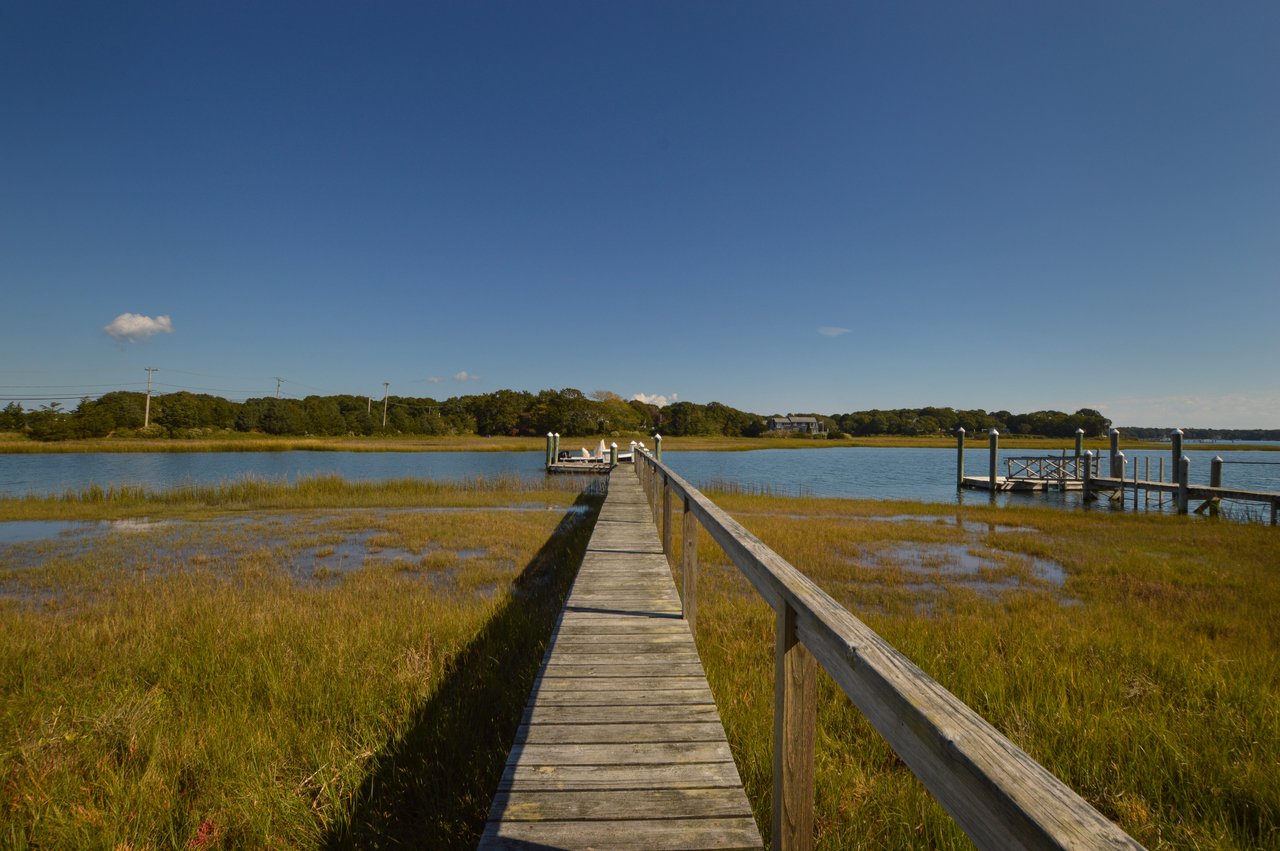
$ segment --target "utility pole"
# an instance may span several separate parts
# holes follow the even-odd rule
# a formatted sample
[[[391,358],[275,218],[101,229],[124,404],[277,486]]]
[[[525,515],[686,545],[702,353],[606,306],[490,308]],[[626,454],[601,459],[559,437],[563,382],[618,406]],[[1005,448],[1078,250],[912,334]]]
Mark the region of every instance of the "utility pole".
[[[148,367],[144,368],[148,375],[145,407],[144,416],[144,429],[149,428],[149,416],[151,400],[152,380],[152,374],[159,369]]]
[[[275,377],[277,384],[276,397],[278,400],[281,396],[281,385],[284,379],[280,377]]]
[[[371,415],[371,411],[372,397],[367,397],[367,415]]]
[[[389,382],[384,382],[384,401],[382,423],[382,428],[386,429],[388,396],[389,388]]]

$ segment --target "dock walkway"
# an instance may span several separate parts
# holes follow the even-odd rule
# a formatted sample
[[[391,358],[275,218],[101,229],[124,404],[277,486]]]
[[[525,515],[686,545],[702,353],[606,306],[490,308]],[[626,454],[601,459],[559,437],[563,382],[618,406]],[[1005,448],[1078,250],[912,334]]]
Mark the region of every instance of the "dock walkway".
[[[554,631],[483,832],[479,848],[579,848],[691,849],[762,848],[762,843],[721,725],[648,505],[633,468],[626,464],[610,473],[608,493],[578,575]]]

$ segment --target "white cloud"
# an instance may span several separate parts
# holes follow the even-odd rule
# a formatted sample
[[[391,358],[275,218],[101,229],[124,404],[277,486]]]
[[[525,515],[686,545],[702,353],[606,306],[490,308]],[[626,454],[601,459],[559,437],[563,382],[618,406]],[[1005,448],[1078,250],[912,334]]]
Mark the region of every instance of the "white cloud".
[[[664,407],[679,400],[678,394],[672,393],[669,397],[664,395],[654,394],[636,393],[631,398],[642,402],[646,404],[655,405],[659,407]]]
[[[824,326],[817,328],[817,332],[822,335],[830,337],[837,337],[845,334],[850,333],[851,329],[833,326]]]
[[[437,384],[442,383],[445,379],[440,376],[431,376],[426,379],[426,381],[432,384]]]
[[[148,338],[158,333],[172,333],[173,327],[169,315],[161,315],[153,318],[148,316],[126,312],[119,315],[102,329],[119,342],[137,342]]]
[[[462,382],[479,380],[481,378],[464,370],[458,372],[453,376],[454,380]]]

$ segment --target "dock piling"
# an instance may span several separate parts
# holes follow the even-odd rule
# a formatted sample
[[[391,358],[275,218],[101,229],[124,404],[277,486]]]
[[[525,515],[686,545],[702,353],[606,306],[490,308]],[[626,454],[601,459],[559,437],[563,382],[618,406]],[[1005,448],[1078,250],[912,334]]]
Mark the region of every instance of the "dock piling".
[[[1118,428],[1112,428],[1109,433],[1110,443],[1109,455],[1110,459],[1109,470],[1109,476],[1113,478],[1117,477],[1121,475],[1117,468],[1117,456],[1120,452],[1119,447],[1119,441],[1120,433]]]
[[[996,492],[998,488],[997,470],[998,464],[998,446],[999,432],[994,427],[989,430],[989,458],[988,469],[991,498],[994,502]]]
[[[1075,445],[1074,454],[1076,458],[1080,458],[1083,453],[1083,442],[1085,435],[1083,428],[1078,428],[1075,433]]]
[[[964,474],[964,449],[965,429],[959,426],[956,431],[957,443],[957,489],[963,488]]]
[[[655,433],[654,438],[655,442],[654,455],[654,459],[658,461],[662,461],[662,436]]]
[[[1082,497],[1084,502],[1091,502],[1094,498],[1090,491],[1091,482],[1093,474],[1093,468],[1094,456],[1092,451],[1085,453],[1085,463],[1083,468]]]
[[[1184,455],[1180,459],[1176,469],[1177,487],[1177,513],[1183,515],[1188,513],[1189,492],[1188,494],[1190,459]]]

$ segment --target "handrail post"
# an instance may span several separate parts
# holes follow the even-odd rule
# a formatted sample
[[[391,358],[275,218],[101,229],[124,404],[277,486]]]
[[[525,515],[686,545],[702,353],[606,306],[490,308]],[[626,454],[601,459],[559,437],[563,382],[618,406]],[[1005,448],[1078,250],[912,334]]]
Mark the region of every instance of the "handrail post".
[[[686,495],[683,501],[682,535],[682,615],[687,622],[691,633],[696,635],[697,587],[697,576],[698,558],[697,554],[698,522],[693,512],[691,499]]]
[[[805,851],[812,848],[815,763],[817,682],[815,657],[798,640],[796,632],[797,612],[785,601],[780,601],[777,615],[773,760],[772,847],[776,851]]]
[[[674,566],[672,519],[673,515],[672,498],[672,487],[669,477],[663,475],[662,502],[662,527],[661,531],[663,552],[670,568]]]

